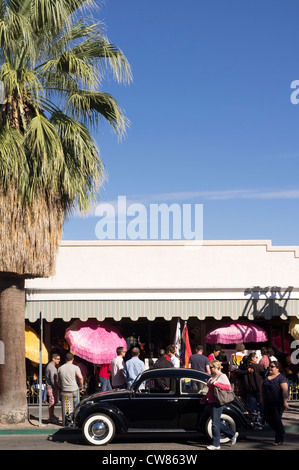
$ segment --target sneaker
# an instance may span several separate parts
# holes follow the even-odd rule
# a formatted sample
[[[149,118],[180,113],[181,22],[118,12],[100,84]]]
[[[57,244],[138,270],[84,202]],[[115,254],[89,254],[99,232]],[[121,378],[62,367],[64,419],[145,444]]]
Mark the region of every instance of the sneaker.
[[[239,436],[239,434],[237,431],[231,440],[231,444],[234,445],[236,444],[238,436]]]
[[[222,448],[219,446],[210,445],[206,447],[208,448],[206,449],[211,450],[219,450]]]

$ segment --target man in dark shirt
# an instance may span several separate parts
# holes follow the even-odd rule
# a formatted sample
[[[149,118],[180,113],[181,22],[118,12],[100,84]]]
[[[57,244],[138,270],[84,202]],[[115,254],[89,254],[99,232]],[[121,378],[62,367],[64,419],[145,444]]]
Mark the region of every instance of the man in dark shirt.
[[[153,367],[154,368],[170,368],[175,366],[166,358],[166,353],[164,349],[160,349],[158,354],[159,358],[158,359],[155,363]],[[156,382],[159,389],[165,391],[169,391],[170,387],[170,379],[165,377],[166,378],[162,378],[156,379]]]
[[[48,396],[49,408],[49,423],[57,424],[59,420],[54,413],[54,408],[57,403],[59,399],[58,375],[58,368],[60,361],[60,355],[57,353],[53,353],[51,356],[51,362],[47,366],[45,370],[46,384],[46,388]]]
[[[197,345],[195,350],[196,352],[190,356],[189,363],[189,368],[190,368],[211,374],[209,363],[209,361],[207,357],[203,355],[203,346],[199,345]]]

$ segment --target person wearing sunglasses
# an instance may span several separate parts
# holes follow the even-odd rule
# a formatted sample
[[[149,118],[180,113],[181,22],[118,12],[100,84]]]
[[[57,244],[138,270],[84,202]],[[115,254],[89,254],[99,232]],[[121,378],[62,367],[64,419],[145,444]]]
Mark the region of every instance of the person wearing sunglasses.
[[[265,420],[275,432],[275,440],[273,444],[274,446],[282,445],[284,440],[284,427],[282,421],[282,415],[284,410],[288,410],[289,406],[287,401],[288,397],[288,382],[286,377],[280,373],[280,365],[278,361],[271,361],[269,367],[269,373],[263,382],[261,392],[261,400],[264,404],[264,418]]]
[[[231,390],[231,385],[227,376],[221,371],[222,367],[221,361],[214,360],[210,362],[211,377],[207,383],[208,388],[208,392],[206,396],[202,398],[201,403],[204,404],[208,401],[209,407],[209,412],[212,419],[212,444],[206,447],[209,450],[220,450],[220,438],[222,433],[231,440],[231,444],[235,446],[239,433],[232,430],[221,421],[221,415],[225,405],[219,405],[216,403],[214,389],[216,387],[225,390]]]

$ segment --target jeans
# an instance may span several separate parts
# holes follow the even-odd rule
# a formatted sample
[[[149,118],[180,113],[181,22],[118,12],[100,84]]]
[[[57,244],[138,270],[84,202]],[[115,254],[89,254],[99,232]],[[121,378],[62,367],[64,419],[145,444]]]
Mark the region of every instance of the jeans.
[[[73,408],[74,408],[79,404],[80,400],[80,393],[79,388],[78,390],[71,392],[73,396]]]
[[[107,391],[112,390],[112,387],[109,379],[99,376],[99,381],[101,385],[101,391],[103,392]]]
[[[260,403],[260,393],[258,392],[248,392],[247,397],[248,405],[251,413],[256,412],[260,412],[260,415],[263,416],[264,414],[264,408],[263,404]]]
[[[213,438],[212,443],[215,447],[219,447],[220,445],[220,440],[221,434],[223,434],[229,438],[232,439],[233,435],[234,437],[235,432],[227,426],[221,422],[221,415],[225,406],[220,406],[215,403],[213,403],[209,405],[209,409],[212,420],[212,434]]]

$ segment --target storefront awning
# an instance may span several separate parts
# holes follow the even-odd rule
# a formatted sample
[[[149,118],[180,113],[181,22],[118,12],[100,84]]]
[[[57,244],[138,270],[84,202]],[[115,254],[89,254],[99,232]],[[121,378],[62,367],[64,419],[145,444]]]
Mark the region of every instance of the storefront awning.
[[[134,321],[144,317],[151,321],[158,317],[162,317],[168,321],[175,317],[180,317],[183,321],[191,317],[196,317],[201,320],[210,317],[221,320],[224,316],[236,320],[242,318],[252,320],[258,317],[269,319],[273,317],[279,317],[284,320],[291,316],[299,318],[299,299],[279,300],[268,299],[216,300],[187,300],[182,300],[49,300],[27,301],[25,318],[32,322],[36,321],[41,311],[44,319],[50,322],[58,318],[68,321],[77,318],[85,321],[89,318],[96,318],[101,321],[111,317],[117,322],[124,318],[129,318]]]

